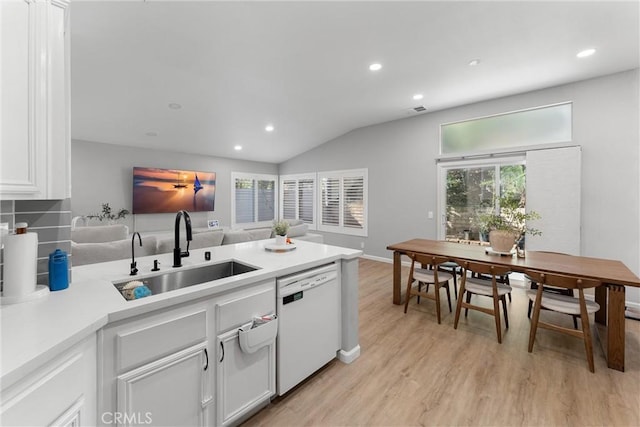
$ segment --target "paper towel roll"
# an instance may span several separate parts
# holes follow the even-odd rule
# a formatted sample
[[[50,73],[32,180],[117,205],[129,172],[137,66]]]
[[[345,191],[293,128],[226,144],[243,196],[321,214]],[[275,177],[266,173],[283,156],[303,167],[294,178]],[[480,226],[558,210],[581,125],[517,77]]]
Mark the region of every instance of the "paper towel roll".
[[[37,263],[38,237],[37,233],[24,233],[24,234],[3,235],[4,254],[3,297],[20,297],[35,292],[37,279]]]

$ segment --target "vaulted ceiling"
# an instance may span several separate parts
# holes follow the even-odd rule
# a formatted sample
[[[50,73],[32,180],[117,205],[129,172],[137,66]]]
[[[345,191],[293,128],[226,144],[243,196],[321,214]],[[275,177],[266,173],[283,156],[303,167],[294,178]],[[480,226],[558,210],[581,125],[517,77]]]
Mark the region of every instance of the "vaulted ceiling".
[[[138,1],[75,1],[71,3],[71,131],[74,139],[279,163],[356,128],[416,115],[413,107],[424,106],[427,112],[614,73],[639,67],[639,1],[515,1],[507,2],[485,1],[315,1],[230,1]],[[595,47],[595,55],[578,59],[577,52]],[[383,65],[377,72],[368,70],[373,62]]]

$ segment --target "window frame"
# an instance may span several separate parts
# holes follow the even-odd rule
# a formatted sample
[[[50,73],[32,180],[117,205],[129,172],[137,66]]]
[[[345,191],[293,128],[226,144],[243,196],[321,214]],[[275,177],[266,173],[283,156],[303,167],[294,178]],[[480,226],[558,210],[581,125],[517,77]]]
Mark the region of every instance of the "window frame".
[[[522,154],[517,154],[501,157],[488,157],[480,159],[473,159],[450,161],[440,161],[437,165],[437,211],[439,217],[437,223],[437,238],[443,241],[446,237],[446,195],[447,171],[450,169],[455,169],[481,167],[495,167],[497,172],[495,184],[497,188],[500,188],[500,178],[499,170],[501,166],[517,164],[522,164],[526,165],[526,157],[524,153]]]
[[[317,202],[316,206],[317,218],[317,230],[327,232],[359,236],[364,237],[368,237],[368,169],[364,168],[362,169],[355,169],[347,170],[318,172],[316,185],[317,191]],[[362,228],[357,228],[349,227],[344,225],[344,178],[363,178],[363,223]],[[340,183],[339,186],[339,216],[338,225],[329,225],[323,224],[322,196],[322,181],[326,178],[338,178]]]
[[[231,172],[231,224],[232,228],[254,228],[272,226],[274,220],[278,217],[279,208],[278,204],[279,200],[279,176],[270,174],[262,174],[239,172]],[[236,181],[239,179],[251,179],[254,183],[254,222],[238,223],[236,220]],[[259,198],[258,189],[257,181],[274,181],[274,199],[273,218],[268,220],[258,221],[258,210]]]
[[[284,218],[284,213],[285,203],[284,199],[285,195],[284,187],[286,182],[291,181],[295,181],[296,188],[295,209],[295,219],[300,221],[300,208],[299,187],[300,181],[312,180],[313,184],[312,187],[313,191],[312,198],[312,222],[302,221],[308,225],[309,230],[316,230],[318,222],[317,215],[317,202],[318,184],[317,173],[304,173],[300,174],[279,175],[279,218],[287,220],[292,218]]]

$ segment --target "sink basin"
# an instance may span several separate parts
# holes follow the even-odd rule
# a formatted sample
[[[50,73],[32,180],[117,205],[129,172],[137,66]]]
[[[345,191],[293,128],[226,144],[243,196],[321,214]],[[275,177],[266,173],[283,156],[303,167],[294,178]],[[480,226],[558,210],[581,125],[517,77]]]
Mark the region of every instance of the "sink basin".
[[[257,268],[235,261],[224,262],[185,270],[170,271],[153,276],[140,279],[133,277],[112,283],[123,294],[122,288],[129,282],[133,280],[140,280],[151,291],[151,295],[154,295],[228,277],[257,270]]]

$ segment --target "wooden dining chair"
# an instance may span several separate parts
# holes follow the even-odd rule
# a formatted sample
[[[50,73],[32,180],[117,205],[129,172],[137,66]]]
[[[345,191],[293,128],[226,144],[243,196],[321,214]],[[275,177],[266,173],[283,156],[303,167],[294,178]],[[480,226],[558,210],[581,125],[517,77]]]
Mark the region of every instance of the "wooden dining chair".
[[[407,286],[404,311],[406,315],[410,299],[414,296],[427,298],[435,301],[438,325],[441,323],[440,291],[443,287],[446,290],[450,313],[452,310],[449,283],[453,276],[446,272],[439,270],[439,266],[449,260],[444,257],[432,256],[423,254],[409,253],[408,255],[412,261]],[[428,293],[428,288],[426,285],[424,292],[422,289],[422,284],[427,285],[434,284],[434,294]]]
[[[532,352],[538,327],[563,333],[583,339],[589,368],[592,373],[595,369],[593,356],[592,341],[589,318],[589,313],[595,313],[601,308],[595,301],[585,300],[583,289],[601,286],[601,282],[597,280],[581,278],[556,274],[550,274],[528,271],[526,274],[533,278],[540,285],[537,290],[531,290],[527,291],[530,300],[534,301],[533,316],[531,323],[528,350]],[[543,307],[549,310],[571,315],[580,315],[581,331],[546,322],[540,321],[540,312]],[[569,289],[578,289],[578,298],[566,295],[544,292],[543,289],[545,285],[549,285]]]
[[[575,296],[574,289],[570,289],[548,285],[544,286],[544,291],[547,292],[556,293],[573,297]],[[524,276],[526,280],[528,280],[530,285],[530,289],[537,290],[539,284],[530,276],[526,274]],[[527,315],[530,320],[531,315],[533,308],[533,300],[530,299],[528,303],[528,311]],[[537,251],[540,253],[544,253],[571,256],[564,253],[548,251]],[[577,323],[577,318],[580,316],[573,315],[574,330],[578,328]]]
[[[499,303],[502,302],[505,324],[506,328],[509,328],[508,320],[508,316],[505,296],[512,291],[511,286],[505,283],[500,283],[498,278],[507,274],[509,271],[509,267],[502,267],[489,264],[468,262],[466,261],[458,263],[463,267],[462,279],[457,302],[454,324],[454,329],[457,329],[458,323],[462,308],[465,308],[465,317],[469,309],[476,310],[491,315],[495,318],[495,322],[498,342],[501,343],[502,339],[502,334],[501,319],[499,307]],[[482,307],[471,303],[469,298],[465,302],[465,297],[471,298],[471,295],[477,295],[490,297],[493,301],[493,308]],[[490,276],[492,280],[487,280],[468,277],[468,272]]]
[[[458,294],[457,275],[462,273],[462,269],[455,261],[448,261],[443,263],[438,266],[439,270],[447,272],[453,275],[453,279],[454,297],[457,301]]]
[[[561,288],[549,285],[545,285],[543,291],[544,292],[556,293],[557,294],[566,295],[570,297],[575,297],[574,289]],[[528,280],[530,285],[530,289],[535,292],[538,288],[539,284],[529,275],[525,274],[524,276],[526,280]],[[527,315],[530,320],[533,309],[533,299],[530,299],[528,303],[528,310]],[[580,315],[574,314],[576,315],[572,315],[574,327],[574,329],[578,329],[578,325],[577,320]],[[543,306],[542,309],[546,309]]]

